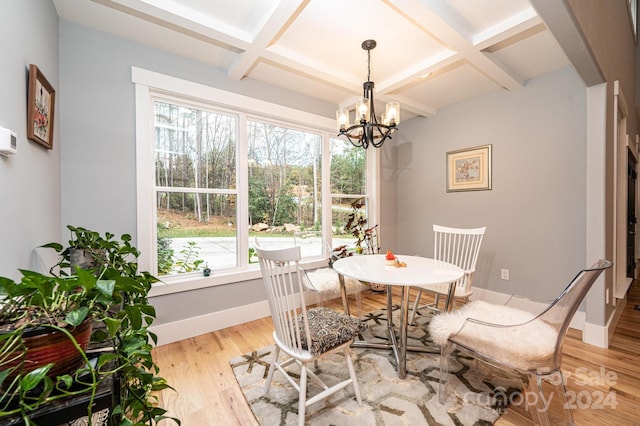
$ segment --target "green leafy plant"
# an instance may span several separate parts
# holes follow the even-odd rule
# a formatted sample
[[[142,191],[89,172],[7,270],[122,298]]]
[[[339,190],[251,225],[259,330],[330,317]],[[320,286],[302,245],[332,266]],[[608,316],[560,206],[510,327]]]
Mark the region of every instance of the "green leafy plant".
[[[74,262],[74,258],[88,259],[87,266],[100,267],[105,270],[113,269],[125,276],[136,277],[138,268],[137,259],[140,253],[131,243],[131,236],[127,234],[121,235],[120,240],[116,240],[114,234],[106,232],[104,236],[97,232],[81,227],[70,226],[66,226],[71,232],[71,237],[66,247],[58,243],[51,243],[41,246],[54,249],[61,255],[58,263],[52,267],[50,273],[65,276],[75,271],[74,265],[85,266]]]
[[[249,263],[258,263],[259,261],[257,253],[254,247],[249,247],[248,252]]]
[[[159,275],[163,275],[170,274],[172,270],[174,262],[174,251],[171,247],[171,240],[170,238],[158,236],[157,241],[158,272]]]
[[[139,251],[130,244],[131,237],[125,233],[118,241],[110,232],[102,236],[94,231],[68,226],[73,236],[66,248],[56,242],[44,245],[60,253],[60,262],[51,270],[57,273],[49,275],[23,270],[20,282],[0,277],[0,291],[5,295],[0,311],[0,417],[19,416],[27,426],[34,423],[29,418],[35,410],[54,401],[74,395],[89,394],[92,401],[100,384],[108,378],[116,378],[119,383],[118,405],[112,410],[111,424],[128,425],[154,425],[166,418],[180,424],[179,420],[165,416],[166,410],[158,406],[154,392],[170,387],[166,380],[159,376],[159,368],[153,361],[151,351],[158,338],[148,328],[155,318],[155,308],[149,304],[147,296],[156,278],[147,272],[139,272],[137,262]],[[75,371],[53,374],[57,360],[33,369],[27,368],[28,349],[25,345],[25,335],[35,329],[49,329],[64,334],[82,359],[81,367]],[[85,320],[92,323],[91,343],[100,346],[110,346],[112,350],[100,352],[95,363],[90,363],[89,358],[93,356],[73,333]],[[97,264],[86,270],[72,263],[73,249],[87,250]],[[91,420],[92,404],[88,403],[87,414]]]
[[[352,212],[349,215],[345,227],[345,231],[356,238],[356,252],[361,254],[364,250],[362,245],[364,241],[370,251],[374,249],[373,245],[377,245],[377,242],[373,240],[374,231],[378,226],[368,227],[368,220],[366,215],[362,209],[365,205],[365,201],[364,198],[360,198],[351,203]],[[376,251],[377,253],[377,247],[375,247]]]
[[[199,252],[199,247],[196,242],[192,241],[187,242],[179,253],[180,256],[176,255],[174,250],[171,246],[172,239],[164,235],[163,237],[159,231],[157,242],[158,272],[159,275],[166,275],[174,273],[180,274],[197,271],[204,260],[198,258]],[[167,225],[163,225],[163,229],[167,229]],[[160,224],[157,229],[161,229]]]
[[[183,273],[192,272],[198,270],[199,266],[205,261],[201,259],[198,259],[199,251],[199,247],[196,242],[190,241],[186,243],[186,244],[180,252],[182,256],[174,262],[174,267],[176,267],[178,273]]]

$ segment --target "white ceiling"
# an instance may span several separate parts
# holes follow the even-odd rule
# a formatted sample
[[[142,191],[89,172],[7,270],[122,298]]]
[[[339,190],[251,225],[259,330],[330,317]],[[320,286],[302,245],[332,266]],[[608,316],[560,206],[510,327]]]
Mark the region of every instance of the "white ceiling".
[[[342,106],[351,106],[362,93],[362,84],[367,78],[367,56],[360,44],[367,39],[377,40],[377,46],[371,53],[371,72],[377,100],[393,100],[401,102],[403,118],[417,115],[430,116],[443,107],[477,95],[500,89],[517,90],[525,85],[528,79],[568,65],[569,60],[528,0],[53,0],[59,17],[196,60],[224,70],[231,80],[250,78],[279,86]]]

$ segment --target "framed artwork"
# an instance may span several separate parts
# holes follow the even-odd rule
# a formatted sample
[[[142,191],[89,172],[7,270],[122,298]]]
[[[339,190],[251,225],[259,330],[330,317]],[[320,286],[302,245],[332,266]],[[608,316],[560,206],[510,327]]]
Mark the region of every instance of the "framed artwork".
[[[27,115],[27,137],[49,149],[53,149],[53,130],[54,118],[55,96],[55,90],[40,71],[36,65],[31,64],[29,68],[28,102]]]
[[[489,190],[492,188],[491,173],[491,150],[492,146],[491,144],[447,152],[446,156],[447,162],[447,192],[482,190]]]

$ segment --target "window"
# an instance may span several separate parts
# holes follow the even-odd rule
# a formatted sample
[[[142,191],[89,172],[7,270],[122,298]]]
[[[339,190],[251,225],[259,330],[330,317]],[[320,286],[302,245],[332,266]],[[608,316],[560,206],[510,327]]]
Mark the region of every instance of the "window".
[[[367,199],[366,158],[367,151],[353,146],[350,142],[340,139],[331,139],[331,163],[330,172],[332,207],[332,221],[334,226],[338,229],[342,229],[347,222],[347,218],[351,211],[350,205],[355,201],[361,198]]]
[[[374,175],[377,150],[363,150],[336,138],[334,120],[139,69],[133,68],[133,80],[136,85],[136,137],[138,188],[138,245],[142,252],[140,268],[156,272],[165,285],[155,295],[256,278],[260,275],[252,248],[256,237],[263,246],[287,246],[299,244],[308,267],[325,266],[330,248],[343,244],[353,245],[353,239],[342,230],[353,201],[365,197],[369,217],[376,217]],[[210,268],[210,275],[205,277],[202,270]]]
[[[157,235],[157,275],[162,276],[192,272],[208,266],[211,256],[215,254],[215,267],[221,269],[237,266],[236,235],[235,229],[237,202],[236,165],[237,135],[237,116],[190,106],[180,105],[157,97],[154,101],[155,149],[155,188]]]
[[[322,134],[290,128],[282,125],[256,120],[248,120],[248,165],[249,223],[256,236],[262,230],[269,230],[272,237],[261,238],[265,246],[282,247],[300,243],[303,257],[321,257],[323,253],[321,177]]]
[[[637,14],[638,10],[637,0],[628,0],[628,7],[632,31],[633,37],[634,35],[634,40],[637,45]]]

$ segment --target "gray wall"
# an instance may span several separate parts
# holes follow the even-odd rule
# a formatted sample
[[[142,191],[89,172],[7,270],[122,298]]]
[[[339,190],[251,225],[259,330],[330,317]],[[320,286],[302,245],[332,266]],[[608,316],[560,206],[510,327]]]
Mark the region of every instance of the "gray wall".
[[[125,232],[136,236],[135,147],[135,132],[134,87],[131,81],[131,66],[138,67],[311,112],[334,116],[335,106],[248,79],[237,82],[228,80],[221,70],[156,49],[138,44],[61,19],[60,28],[61,111],[61,126],[65,141],[62,148],[63,223],[89,227],[99,231],[109,231],[118,234]]]
[[[567,68],[528,82],[523,90],[491,94],[439,111],[436,116],[405,121],[396,139],[383,148],[381,163],[382,214],[381,225],[385,245],[401,252],[430,255],[432,249],[431,226],[434,222],[454,226],[489,226],[478,268],[476,286],[506,293],[518,293],[538,299],[549,299],[585,264],[585,89],[573,71]],[[45,242],[68,238],[60,227],[67,224],[85,226],[101,231],[136,234],[134,93],[130,77],[131,65],[332,117],[335,106],[250,80],[229,82],[219,70],[61,20],[59,24],[51,2],[29,1],[0,2],[0,27],[3,52],[1,88],[6,101],[0,104],[0,125],[19,132],[19,155],[0,159],[1,217],[5,226],[0,254],[0,275],[15,276],[17,267],[32,267],[32,248]],[[260,282],[254,281],[154,299],[158,312],[157,325],[263,299]],[[54,150],[45,150],[25,137],[27,64],[36,63],[58,91]],[[488,143],[493,144],[493,191],[454,193],[445,192],[445,152]],[[511,281],[500,281],[499,268],[511,269]]]
[[[0,126],[17,132],[17,154],[10,157],[0,156],[0,221],[2,225],[0,251],[0,275],[16,279],[20,276],[18,269],[37,269],[33,248],[48,242],[60,240],[61,213],[60,188],[60,138],[59,117],[58,18],[55,9],[50,1],[34,0],[0,1],[0,51],[2,55],[0,62]],[[54,136],[53,149],[49,150],[26,138],[28,80],[29,64],[35,64],[56,90],[58,99],[54,116]]]
[[[557,295],[579,269],[596,260],[585,260],[586,200],[586,88],[571,68],[565,68],[527,82],[526,88],[516,91],[503,91],[481,96],[439,111],[431,118],[418,118],[402,123],[398,146],[386,148],[395,151],[397,166],[397,213],[403,218],[397,222],[397,243],[399,253],[430,255],[433,251],[432,224],[459,227],[488,226],[479,259],[474,286],[508,294],[518,294],[539,300],[547,300]],[[446,152],[485,144],[493,144],[493,190],[485,191],[446,193]],[[500,268],[510,269],[510,281],[500,280]]]
[[[134,86],[131,81],[131,66],[138,67],[326,116],[334,116],[336,106],[249,79],[238,82],[228,80],[220,70],[152,48],[127,41],[62,19],[60,25],[61,127],[64,140],[62,147],[62,223],[86,227],[102,232],[108,231],[116,234],[129,233],[136,239],[135,134]],[[226,285],[152,298],[158,314],[155,324],[159,325],[259,301],[265,299],[261,281],[255,280],[239,284]]]

